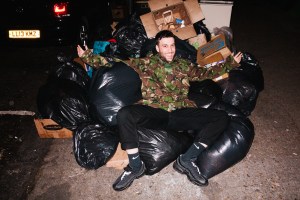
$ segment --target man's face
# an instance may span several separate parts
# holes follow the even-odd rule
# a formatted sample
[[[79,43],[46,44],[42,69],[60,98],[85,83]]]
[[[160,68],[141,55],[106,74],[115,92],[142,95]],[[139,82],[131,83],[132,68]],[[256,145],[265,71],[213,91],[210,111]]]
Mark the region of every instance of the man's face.
[[[173,37],[169,37],[167,38],[162,38],[159,42],[157,46],[156,44],[156,49],[160,56],[167,61],[170,62],[172,61],[175,55],[176,49],[175,45],[175,41]]]

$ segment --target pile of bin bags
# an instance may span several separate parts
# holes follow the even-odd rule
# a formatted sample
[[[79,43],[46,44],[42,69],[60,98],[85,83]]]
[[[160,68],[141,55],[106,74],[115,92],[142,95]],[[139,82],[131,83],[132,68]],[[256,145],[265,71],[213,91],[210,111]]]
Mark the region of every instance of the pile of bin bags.
[[[41,118],[50,118],[64,127],[73,131],[73,149],[76,161],[81,166],[88,169],[96,169],[106,164],[109,159],[114,155],[119,142],[116,118],[117,111],[124,106],[133,104],[141,98],[140,86],[141,82],[136,72],[124,63],[115,63],[112,68],[101,68],[93,72],[92,78],[89,77],[83,67],[72,59],[61,56],[57,56],[60,62],[56,71],[50,74],[45,84],[40,87],[37,97],[37,106]],[[197,163],[201,171],[206,178],[210,178],[234,165],[245,157],[251,146],[254,136],[254,127],[248,117],[255,107],[258,96],[264,87],[264,81],[262,71],[257,60],[250,53],[244,53],[241,66],[230,71],[229,78],[216,82],[209,80],[198,82],[192,82],[189,93],[189,98],[195,101],[199,107],[217,109],[226,111],[231,118],[230,124],[221,136],[217,139],[215,143],[203,152],[197,159]],[[139,128],[140,155],[146,166],[148,175],[155,174],[172,162],[193,143],[194,131],[178,132],[162,130],[155,130]],[[132,18],[127,22],[120,23],[120,27],[115,32],[113,36],[118,43],[111,43],[103,54],[107,59],[111,56],[123,58],[130,57],[142,57],[154,49],[155,44],[153,39],[147,39],[146,34],[140,21]],[[176,55],[188,59],[193,63],[196,59],[196,49],[185,41],[176,38]],[[197,32],[202,32],[206,30],[202,23],[197,23],[195,27]]]
[[[119,143],[118,132],[116,125],[116,114],[121,107],[132,104],[141,98],[140,86],[141,82],[136,72],[122,62],[114,64],[113,68],[102,68],[95,71],[91,80],[81,65],[71,59],[59,57],[60,63],[57,70],[50,74],[45,84],[40,87],[37,97],[37,104],[39,113],[42,118],[50,118],[64,127],[73,131],[74,153],[76,160],[80,166],[89,169],[96,169],[104,165],[114,154]],[[226,111],[231,118],[229,126],[213,145],[206,150],[198,157],[197,164],[205,177],[209,178],[225,170],[245,157],[252,143],[254,136],[254,127],[248,117],[254,108],[259,93],[263,88],[262,72],[256,59],[249,54],[245,54],[240,67],[230,71],[229,78],[216,83],[211,80],[207,80],[200,82],[192,82],[190,87],[189,98],[194,100],[199,107],[212,108]],[[139,129],[140,154],[147,167],[146,174],[151,175],[156,173],[173,161],[192,144],[194,131],[178,132],[162,130],[143,129]]]

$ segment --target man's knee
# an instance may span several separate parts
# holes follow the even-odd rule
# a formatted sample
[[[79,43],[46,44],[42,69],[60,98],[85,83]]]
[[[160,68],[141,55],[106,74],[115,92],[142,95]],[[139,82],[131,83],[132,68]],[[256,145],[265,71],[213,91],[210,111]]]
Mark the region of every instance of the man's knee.
[[[120,109],[119,110],[117,113],[117,116],[116,117],[118,122],[126,120],[130,114],[131,110],[130,106],[125,106]]]

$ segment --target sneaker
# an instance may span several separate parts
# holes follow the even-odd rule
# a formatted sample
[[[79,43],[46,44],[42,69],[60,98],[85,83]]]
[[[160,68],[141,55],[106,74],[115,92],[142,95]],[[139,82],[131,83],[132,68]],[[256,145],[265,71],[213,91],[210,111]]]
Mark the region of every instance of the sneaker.
[[[192,161],[183,161],[182,159],[182,155],[180,155],[176,160],[173,165],[173,168],[180,173],[185,174],[186,174],[189,180],[193,183],[199,186],[204,186],[208,185],[208,181],[201,173],[197,165]]]
[[[143,176],[144,175],[146,170],[145,165],[142,161],[142,165],[139,171],[135,172],[131,170],[133,169],[128,165],[128,166],[124,168],[124,172],[120,175],[114,183],[113,185],[113,189],[117,191],[121,191],[126,189],[132,184],[134,180],[139,178]]]

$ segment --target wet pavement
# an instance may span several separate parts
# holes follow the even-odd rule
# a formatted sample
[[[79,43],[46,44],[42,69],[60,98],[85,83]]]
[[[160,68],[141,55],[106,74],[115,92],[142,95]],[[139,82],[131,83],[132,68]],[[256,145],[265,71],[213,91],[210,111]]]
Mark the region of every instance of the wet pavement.
[[[186,177],[179,174],[169,165],[157,174],[150,176],[145,176],[135,181],[131,187],[122,192],[115,192],[111,186],[115,179],[122,171],[112,168],[102,167],[96,170],[87,170],[80,167],[76,162],[73,154],[72,139],[42,139],[38,137],[33,121],[33,116],[28,115],[24,116],[0,115],[0,199],[28,199],[33,200],[46,199],[131,199],[202,199],[206,200],[233,199],[300,199],[300,172],[299,168],[300,116],[299,104],[300,100],[300,71],[299,64],[300,28],[299,21],[300,17],[295,10],[300,12],[298,7],[289,8],[285,5],[278,3],[273,4],[265,2],[246,5],[235,4],[232,11],[231,26],[234,32],[235,45],[239,50],[251,52],[260,62],[265,77],[265,89],[260,93],[256,107],[250,118],[255,128],[255,137],[250,151],[243,160],[224,172],[210,179],[208,187],[199,187],[191,184]],[[13,110],[24,110],[36,112],[36,95],[39,88],[46,80],[50,72],[57,64],[56,55],[61,52],[70,55],[74,55],[75,47],[58,48],[52,47],[31,49],[25,48],[0,48],[1,58],[0,89],[1,93],[0,104],[0,111]]]

